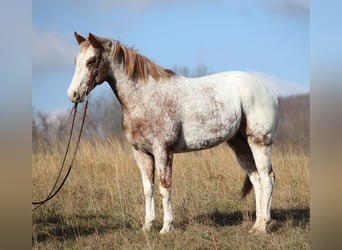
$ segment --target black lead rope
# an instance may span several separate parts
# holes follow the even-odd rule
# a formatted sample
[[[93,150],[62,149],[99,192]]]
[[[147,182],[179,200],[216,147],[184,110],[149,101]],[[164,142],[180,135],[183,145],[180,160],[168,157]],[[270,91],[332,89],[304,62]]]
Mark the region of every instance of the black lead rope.
[[[34,211],[56,196],[64,184],[69,175],[75,160],[77,151],[78,151],[80,141],[82,133],[86,115],[86,111],[88,106],[88,101],[87,97],[83,108],[83,116],[81,125],[79,133],[76,144],[76,147],[70,164],[66,174],[62,181],[56,190],[55,189],[60,178],[64,167],[65,165],[66,158],[68,153],[71,140],[74,127],[74,124],[77,111],[77,104],[76,102],[70,114],[70,117],[73,111],[74,113],[72,121],[71,130],[69,136],[68,142],[64,156],[61,166],[61,168],[55,182],[49,194],[44,200],[40,201],[33,201],[31,204],[37,206],[31,211]]]
[[[70,115],[70,117],[72,113],[74,110],[74,114],[72,122],[71,130],[70,132],[67,146],[62,163],[62,165],[56,180],[49,194],[44,200],[40,201],[35,201],[31,204],[37,206],[31,211],[34,211],[40,207],[55,196],[60,190],[68,177],[75,160],[76,154],[78,150],[81,137],[85,120],[87,107],[88,107],[88,99],[87,97],[91,90],[93,89],[95,82],[94,83],[95,78],[98,74],[98,68],[101,60],[102,50],[103,49],[99,49],[99,55],[96,63],[92,71],[91,72],[85,93],[86,100],[84,105],[82,122],[81,125],[80,131],[77,139],[76,146],[72,159],[66,174],[64,178],[58,188],[55,190],[56,187],[63,170],[68,152],[71,139],[73,131],[77,108],[77,103],[75,103]]]

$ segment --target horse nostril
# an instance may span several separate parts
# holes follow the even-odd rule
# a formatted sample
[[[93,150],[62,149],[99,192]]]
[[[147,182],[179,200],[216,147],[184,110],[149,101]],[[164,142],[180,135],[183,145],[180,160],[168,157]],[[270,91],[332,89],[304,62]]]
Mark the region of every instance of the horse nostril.
[[[78,100],[79,99],[79,95],[77,91],[76,90],[73,94],[73,100]]]

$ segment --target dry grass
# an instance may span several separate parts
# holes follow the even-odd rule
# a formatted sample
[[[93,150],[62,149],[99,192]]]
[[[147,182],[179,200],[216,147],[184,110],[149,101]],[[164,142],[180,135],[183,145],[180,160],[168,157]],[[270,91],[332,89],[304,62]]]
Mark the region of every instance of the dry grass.
[[[173,175],[173,206],[175,221],[174,230],[171,234],[161,237],[158,233],[162,225],[162,214],[160,196],[156,192],[156,209],[157,217],[155,225],[150,233],[145,234],[141,229],[144,213],[144,202],[140,174],[137,168],[129,146],[116,140],[82,142],[75,165],[68,180],[59,194],[46,205],[33,213],[32,234],[32,249],[39,249],[245,249],[310,249],[309,168],[309,158],[303,151],[292,146],[278,148],[274,147],[273,156],[273,163],[276,176],[276,184],[273,198],[272,215],[274,219],[271,223],[272,233],[266,236],[249,235],[248,231],[253,224],[254,216],[254,195],[250,194],[246,200],[240,200],[240,192],[245,174],[238,165],[232,152],[227,146],[223,145],[210,150],[192,153],[175,155]],[[63,153],[57,144],[50,150],[32,155],[33,173],[33,199],[37,200],[46,196],[57,175]]]

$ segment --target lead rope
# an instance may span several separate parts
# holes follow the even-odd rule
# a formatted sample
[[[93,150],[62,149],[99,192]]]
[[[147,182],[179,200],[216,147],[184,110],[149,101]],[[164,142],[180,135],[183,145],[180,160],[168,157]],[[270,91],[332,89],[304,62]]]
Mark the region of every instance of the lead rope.
[[[54,197],[60,190],[64,184],[70,172],[76,157],[76,154],[78,150],[81,137],[85,120],[87,107],[88,107],[88,95],[93,88],[93,83],[94,79],[98,74],[98,69],[101,59],[102,51],[100,48],[99,52],[99,56],[94,68],[91,72],[90,78],[85,91],[85,96],[86,100],[83,109],[83,116],[80,131],[77,139],[76,146],[72,159],[66,174],[64,178],[58,188],[54,191],[57,185],[58,181],[60,177],[65,164],[66,157],[68,152],[71,139],[73,131],[77,108],[77,104],[76,102],[74,106],[69,117],[70,117],[74,110],[74,114],[72,122],[71,130],[70,132],[67,146],[62,163],[62,165],[56,180],[49,194],[44,200],[40,201],[33,201],[32,204],[37,206],[31,211],[34,211],[43,205],[48,201]]]
[[[40,201],[33,201],[32,204],[37,206],[31,211],[34,211],[43,205],[48,201],[54,197],[60,190],[64,184],[69,175],[75,160],[78,149],[84,125],[86,115],[86,111],[88,106],[88,102],[87,95],[86,96],[86,100],[83,109],[83,116],[81,125],[79,133],[76,144],[76,146],[71,162],[69,166],[66,174],[61,183],[55,191],[55,189],[60,178],[63,169],[65,165],[66,157],[68,153],[71,139],[74,127],[74,124],[77,111],[77,104],[76,102],[70,114],[69,118],[72,114],[73,111],[74,113],[73,118],[67,146],[66,149],[59,173],[55,182],[49,194],[44,200]]]

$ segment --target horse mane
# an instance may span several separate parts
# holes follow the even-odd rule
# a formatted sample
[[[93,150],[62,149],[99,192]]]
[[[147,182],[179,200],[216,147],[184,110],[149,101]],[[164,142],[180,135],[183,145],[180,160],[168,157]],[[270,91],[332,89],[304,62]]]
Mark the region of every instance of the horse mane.
[[[116,42],[114,52],[114,58],[118,59],[120,63],[122,63],[127,75],[128,75],[129,79],[134,80],[138,80],[147,81],[148,77],[149,76],[153,77],[156,81],[162,79],[168,78],[176,74],[171,70],[165,69],[156,64],[144,56],[138,53],[133,49],[125,47],[118,42]]]

